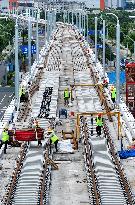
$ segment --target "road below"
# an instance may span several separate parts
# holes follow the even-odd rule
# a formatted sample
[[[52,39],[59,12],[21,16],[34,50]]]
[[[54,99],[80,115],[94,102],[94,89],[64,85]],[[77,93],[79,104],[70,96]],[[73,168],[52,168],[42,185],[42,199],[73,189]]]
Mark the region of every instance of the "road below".
[[[1,120],[6,110],[12,99],[14,95],[14,91],[13,93],[14,88],[5,87],[1,87],[0,90],[0,118]]]

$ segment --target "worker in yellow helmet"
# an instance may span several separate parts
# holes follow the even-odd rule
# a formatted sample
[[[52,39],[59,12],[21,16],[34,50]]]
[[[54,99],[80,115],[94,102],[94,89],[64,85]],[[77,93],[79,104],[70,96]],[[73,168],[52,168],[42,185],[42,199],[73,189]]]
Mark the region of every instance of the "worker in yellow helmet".
[[[111,92],[111,98],[113,103],[115,103],[116,99],[116,88],[114,87]]]
[[[103,119],[101,113],[99,113],[96,119],[96,129],[97,135],[101,136],[99,135],[101,135],[101,129],[103,125]]]
[[[49,128],[48,131],[48,135],[50,135],[50,144],[54,144],[55,145],[56,153],[58,150],[57,146],[59,139],[58,137],[53,130]]]
[[[69,103],[70,93],[68,88],[67,87],[64,91],[64,105],[66,106],[67,104],[67,107]]]
[[[2,140],[1,147],[4,143],[5,145],[4,150],[4,154],[6,154],[7,144],[8,146],[9,140],[8,128],[4,128],[3,132],[2,133]]]

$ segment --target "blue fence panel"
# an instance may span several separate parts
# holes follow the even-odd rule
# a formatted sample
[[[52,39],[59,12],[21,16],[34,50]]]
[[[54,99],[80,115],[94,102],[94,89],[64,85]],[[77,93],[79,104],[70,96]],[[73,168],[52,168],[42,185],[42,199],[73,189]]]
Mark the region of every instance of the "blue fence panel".
[[[123,150],[119,152],[118,153],[120,158],[122,159],[126,159],[130,157],[135,157],[135,150]]]
[[[107,73],[109,78],[110,84],[116,84],[116,71],[111,71],[113,72],[109,72]],[[121,71],[120,74],[120,84],[124,84],[126,82],[126,78],[125,71]]]

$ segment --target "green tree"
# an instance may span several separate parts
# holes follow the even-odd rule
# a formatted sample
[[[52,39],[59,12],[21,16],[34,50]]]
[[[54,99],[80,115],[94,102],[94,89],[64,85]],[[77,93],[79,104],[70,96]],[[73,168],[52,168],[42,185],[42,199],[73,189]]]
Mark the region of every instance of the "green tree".
[[[0,22],[0,46],[1,44],[0,48],[0,52],[9,44],[9,40],[11,44],[12,42],[12,40],[15,33],[15,25],[14,21],[9,19],[10,20],[5,21],[7,20],[1,19]]]

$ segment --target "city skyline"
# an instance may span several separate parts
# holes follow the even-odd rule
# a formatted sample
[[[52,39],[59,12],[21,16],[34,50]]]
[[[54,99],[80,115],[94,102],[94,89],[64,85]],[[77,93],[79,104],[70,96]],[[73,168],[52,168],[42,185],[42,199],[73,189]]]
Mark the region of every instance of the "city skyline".
[[[126,2],[129,3],[135,3],[135,0],[74,0],[79,3],[80,2],[84,2],[88,8],[94,8],[92,9],[96,8],[99,9],[104,10],[105,6],[107,9],[107,7],[116,9],[116,8],[120,7],[124,8]],[[31,1],[39,3],[37,2],[39,1],[35,0],[0,0],[0,8],[3,9],[8,9],[13,10],[11,9],[17,7],[19,2],[23,2],[27,4],[28,3]],[[58,0],[40,0],[39,2],[47,2],[45,3],[49,2],[56,1]],[[64,1],[73,2],[70,0],[66,0]]]

